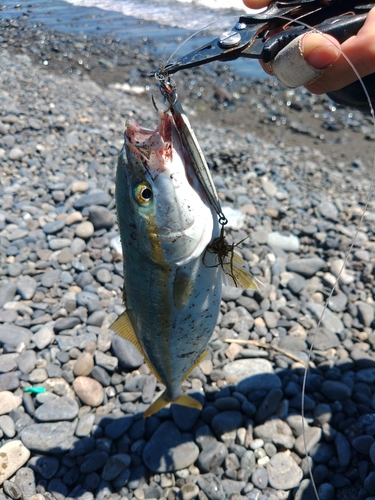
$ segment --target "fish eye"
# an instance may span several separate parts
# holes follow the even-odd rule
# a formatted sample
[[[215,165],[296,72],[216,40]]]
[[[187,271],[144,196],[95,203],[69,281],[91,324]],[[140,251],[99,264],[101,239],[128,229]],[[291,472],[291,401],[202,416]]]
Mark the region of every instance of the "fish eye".
[[[146,206],[148,206],[152,200],[153,195],[151,187],[148,182],[142,182],[136,186],[134,192],[136,201],[141,205]]]

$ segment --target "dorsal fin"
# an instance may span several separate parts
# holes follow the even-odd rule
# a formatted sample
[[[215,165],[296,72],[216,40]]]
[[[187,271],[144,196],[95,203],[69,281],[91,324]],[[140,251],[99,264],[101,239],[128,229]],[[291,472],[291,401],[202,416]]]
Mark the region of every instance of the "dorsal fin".
[[[110,328],[116,332],[119,336],[132,343],[139,351],[143,356],[145,360],[151,371],[156,378],[159,382],[163,383],[159,375],[154,367],[148,358],[145,352],[140,343],[131,321],[127,311],[125,311],[111,324]]]

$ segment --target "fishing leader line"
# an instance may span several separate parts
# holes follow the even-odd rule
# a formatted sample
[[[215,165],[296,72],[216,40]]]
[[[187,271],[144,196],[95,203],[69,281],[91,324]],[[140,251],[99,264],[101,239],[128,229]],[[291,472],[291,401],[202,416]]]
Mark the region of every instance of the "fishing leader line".
[[[344,255],[343,263],[329,294],[325,302],[316,327],[312,335],[312,340],[308,352],[308,362],[305,366],[304,371],[302,387],[301,408],[301,422],[305,456],[309,458],[309,453],[307,447],[307,443],[305,423],[305,403],[304,399],[306,388],[307,378],[316,334],[321,325],[325,311],[327,310],[329,301],[338,285],[341,276],[345,269],[348,260],[351,254],[357,237],[365,217],[372,193],[375,180],[375,150],[372,165],[372,171],[369,185],[365,199],[365,204],[355,232],[352,238],[349,248]],[[369,106],[372,120],[373,131],[375,135],[375,113],[369,93],[364,82],[356,68],[354,63],[350,59],[339,46],[339,51],[349,65],[359,81]],[[297,19],[292,19],[285,16],[279,16],[284,19],[296,23],[309,29],[311,33],[316,33],[321,35],[333,45],[337,48],[329,37],[322,32]],[[307,463],[312,486],[317,500],[321,500],[320,499],[313,475],[311,463],[308,459]]]

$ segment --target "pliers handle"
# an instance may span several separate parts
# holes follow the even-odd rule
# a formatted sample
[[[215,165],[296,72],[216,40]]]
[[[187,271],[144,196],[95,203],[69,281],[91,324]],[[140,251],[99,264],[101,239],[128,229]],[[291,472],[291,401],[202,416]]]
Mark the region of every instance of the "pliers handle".
[[[283,1],[272,1],[265,11],[252,15],[243,15],[231,30],[223,33],[211,42],[168,64],[164,69],[170,74],[188,68],[205,64],[216,60],[223,61],[236,59],[242,57],[261,59],[266,63],[275,57],[278,52],[298,36],[306,32],[314,30],[334,36],[341,43],[358,32],[364,23],[369,11],[375,4],[359,0],[285,0]]]

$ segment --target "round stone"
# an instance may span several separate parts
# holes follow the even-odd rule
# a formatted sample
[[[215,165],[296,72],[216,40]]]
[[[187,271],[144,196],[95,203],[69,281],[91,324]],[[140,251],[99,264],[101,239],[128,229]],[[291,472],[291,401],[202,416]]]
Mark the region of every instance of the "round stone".
[[[188,434],[182,434],[174,423],[170,421],[166,421],[161,424],[148,441],[143,451],[143,459],[145,464],[151,471],[159,473],[180,470],[188,467],[194,463],[198,457],[199,453],[199,448],[188,436]]]
[[[69,263],[73,260],[74,256],[70,248],[66,247],[59,252],[59,253],[57,257],[57,262],[58,260],[59,264],[65,264]]]
[[[91,378],[83,376],[78,376],[73,383],[73,388],[75,392],[83,404],[94,407],[98,406],[103,402],[104,392],[103,388],[99,382]]]
[[[21,405],[22,401],[22,398],[13,394],[12,392],[8,391],[0,391],[0,415],[6,414],[17,408]]]
[[[87,191],[89,188],[89,184],[85,181],[76,181],[72,183],[71,188],[72,193],[83,192]]]
[[[281,452],[274,455],[270,460],[267,465],[268,478],[270,486],[279,490],[288,490],[297,487],[302,479],[303,473],[301,469],[289,454]]]
[[[76,377],[81,376],[89,376],[94,366],[93,356],[90,353],[85,351],[79,355],[75,363],[73,368],[73,372]]]
[[[84,221],[77,226],[75,230],[75,234],[76,236],[85,240],[89,238],[93,235],[94,231],[94,227],[92,223],[89,221]]]

